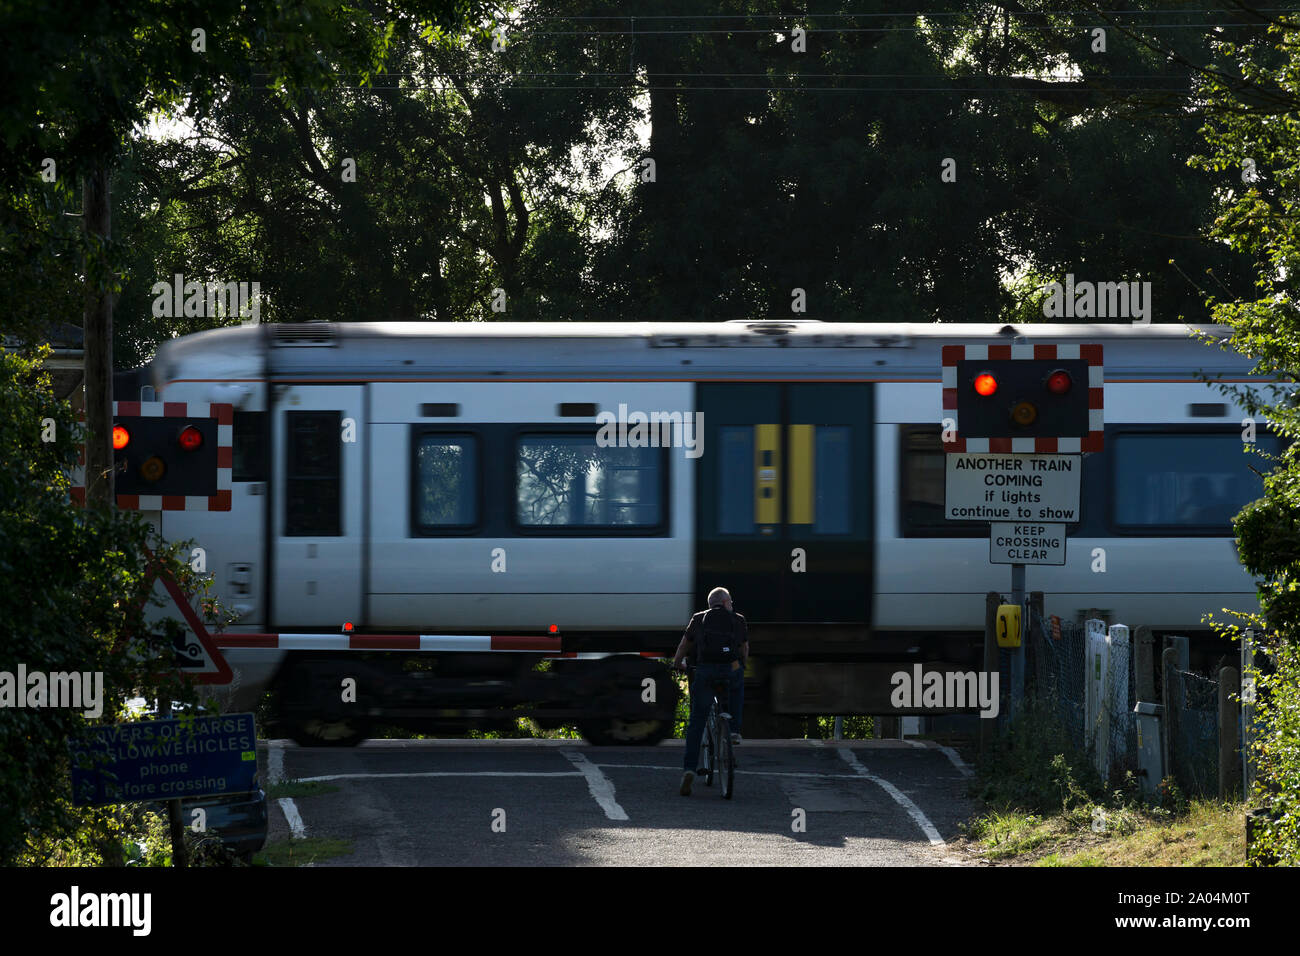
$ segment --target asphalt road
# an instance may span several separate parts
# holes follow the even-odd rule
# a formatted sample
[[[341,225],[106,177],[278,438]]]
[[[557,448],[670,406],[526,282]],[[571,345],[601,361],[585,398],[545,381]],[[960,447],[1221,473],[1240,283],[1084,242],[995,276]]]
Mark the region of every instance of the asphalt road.
[[[351,749],[301,748],[286,740],[265,743],[269,780],[328,780],[339,791],[271,801],[270,840],[321,837],[351,840],[353,853],[316,862],[315,866],[560,865],[761,865],[930,866],[962,863],[945,845],[972,811],[965,795],[969,771],[956,754],[921,741],[748,741],[739,749],[734,800],[722,800],[718,787],[697,779],[692,797],[679,796],[683,742],[670,740],[656,747],[592,747],[576,741],[373,740]]]

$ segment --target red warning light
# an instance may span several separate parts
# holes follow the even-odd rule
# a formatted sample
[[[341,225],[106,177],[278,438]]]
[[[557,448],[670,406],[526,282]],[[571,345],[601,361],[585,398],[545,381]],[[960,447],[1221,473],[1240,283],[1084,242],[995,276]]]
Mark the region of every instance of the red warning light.
[[[976,393],[984,397],[989,397],[996,393],[998,387],[996,378],[991,373],[982,373],[977,375],[974,381],[974,386]]]
[[[1046,383],[1048,391],[1056,395],[1064,395],[1072,388],[1072,379],[1068,372],[1061,370],[1056,370],[1049,375]]]
[[[203,440],[202,432],[196,427],[191,425],[184,428],[180,433],[178,437],[178,442],[183,450],[188,451],[194,451],[201,447]]]
[[[113,446],[114,450],[120,450],[126,448],[130,441],[130,433],[124,426],[116,425],[113,427],[112,438]]]
[[[549,626],[549,632],[553,634],[558,632],[558,625],[553,624]]]
[[[353,626],[352,622],[345,622],[343,625],[343,632],[353,632]]]

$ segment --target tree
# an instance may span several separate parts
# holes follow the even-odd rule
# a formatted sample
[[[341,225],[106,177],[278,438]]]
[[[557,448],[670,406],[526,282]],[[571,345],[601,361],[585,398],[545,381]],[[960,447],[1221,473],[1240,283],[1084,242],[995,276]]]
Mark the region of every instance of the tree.
[[[1258,798],[1272,811],[1261,848],[1284,864],[1300,864],[1300,443],[1300,409],[1296,401],[1300,370],[1300,129],[1300,18],[1255,12],[1268,30],[1245,42],[1224,40],[1215,44],[1216,61],[1198,77],[1198,87],[1208,115],[1203,132],[1210,151],[1193,158],[1193,163],[1218,175],[1220,202],[1211,235],[1252,258],[1256,270],[1255,297],[1243,300],[1223,295],[1212,300],[1213,316],[1234,330],[1226,345],[1255,360],[1255,373],[1270,376],[1277,385],[1262,389],[1231,388],[1251,412],[1291,442],[1264,481],[1264,497],[1246,506],[1233,520],[1242,564],[1258,580],[1261,613],[1225,630],[1235,634],[1252,624],[1273,660],[1272,672],[1257,674],[1259,702],[1257,716],[1264,729],[1258,746]]]
[[[324,88],[336,84],[339,73],[365,81],[382,62],[392,28],[385,9],[363,3],[304,0],[289,6],[274,2],[246,4],[235,0],[137,0],[128,4],[76,4],[55,0],[55,4],[15,3],[3,7],[0,34],[6,41],[0,79],[11,95],[0,110],[0,171],[7,184],[5,222],[26,225],[43,205],[46,240],[5,236],[5,259],[20,248],[40,264],[66,251],[67,235],[50,221],[63,213],[43,194],[49,175],[66,177],[58,195],[70,197],[69,179],[84,178],[83,237],[78,249],[85,277],[84,342],[86,358],[87,502],[96,507],[111,503],[111,352],[112,298],[119,290],[120,257],[110,242],[109,172],[130,132],[157,111],[184,103],[188,112],[199,117],[232,88],[260,83],[291,90]],[[410,0],[405,8],[431,35],[446,26],[459,28],[478,5],[477,0]],[[37,340],[50,315],[20,309],[14,320],[26,341]],[[28,263],[19,260],[15,301],[23,302]]]

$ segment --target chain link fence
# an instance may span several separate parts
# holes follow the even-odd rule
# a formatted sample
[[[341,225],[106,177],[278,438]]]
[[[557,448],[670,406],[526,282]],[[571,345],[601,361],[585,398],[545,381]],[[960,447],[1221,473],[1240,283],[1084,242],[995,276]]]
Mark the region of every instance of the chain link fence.
[[[1165,681],[1166,695],[1174,699],[1165,701],[1165,728],[1169,766],[1165,772],[1175,779],[1187,796],[1217,796],[1219,784],[1219,682],[1191,672],[1175,670],[1171,679]]]
[[[1056,718],[1066,738],[1076,749],[1089,752],[1103,780],[1114,787],[1123,782],[1126,771],[1138,772],[1134,641],[1127,628],[1094,624],[1091,641],[1086,621],[1059,621],[1034,613],[1027,647],[1026,696]],[[1220,786],[1220,740],[1219,681],[1180,668],[1158,684],[1164,706],[1162,732],[1165,738],[1166,776],[1173,777],[1186,796],[1216,796]],[[1009,687],[1009,650],[1000,652],[1004,688]]]
[[[1091,640],[1086,622],[1054,621],[1035,613],[1028,646],[1027,693],[1056,717],[1069,740],[1077,749],[1091,752],[1100,777],[1109,784],[1120,784],[1128,771],[1137,770],[1138,754],[1134,713],[1134,675],[1132,642],[1125,628],[1094,627]]]

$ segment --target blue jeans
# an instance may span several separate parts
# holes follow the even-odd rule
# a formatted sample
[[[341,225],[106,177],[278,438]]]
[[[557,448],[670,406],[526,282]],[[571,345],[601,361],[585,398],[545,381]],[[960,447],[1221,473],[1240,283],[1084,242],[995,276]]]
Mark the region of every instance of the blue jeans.
[[[728,712],[731,716],[730,726],[733,733],[740,733],[743,707],[744,685],[744,666],[733,670],[731,663],[697,665],[691,687],[691,713],[686,736],[684,770],[696,771],[698,767],[702,738],[713,696],[713,682],[722,679],[729,680],[730,702]]]

